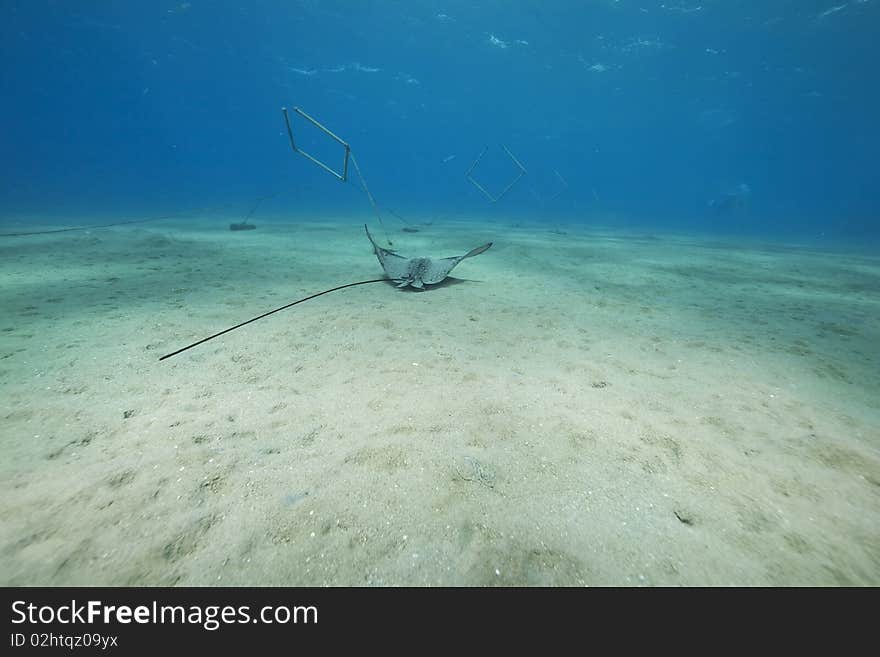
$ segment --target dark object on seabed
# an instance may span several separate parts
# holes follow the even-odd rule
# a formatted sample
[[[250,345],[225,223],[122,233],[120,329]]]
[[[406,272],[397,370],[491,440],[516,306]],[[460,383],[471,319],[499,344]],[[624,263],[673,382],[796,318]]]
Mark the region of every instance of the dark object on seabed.
[[[234,223],[230,224],[229,229],[232,231],[237,231],[252,230],[256,228],[256,226],[248,222],[255,213],[264,200],[276,197],[279,194],[275,193],[258,197],[255,201],[251,209],[240,223]]]

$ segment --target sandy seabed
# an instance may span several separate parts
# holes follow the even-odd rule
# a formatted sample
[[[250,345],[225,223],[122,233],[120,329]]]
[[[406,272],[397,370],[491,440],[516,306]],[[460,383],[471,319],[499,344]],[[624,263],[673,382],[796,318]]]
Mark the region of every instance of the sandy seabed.
[[[454,280],[425,292],[400,291],[385,282],[351,288],[301,304],[159,363],[159,356],[260,313],[323,289],[382,274],[359,222],[263,223],[254,231],[230,233],[224,220],[177,221],[1,240],[0,252],[0,584],[23,585],[880,585],[880,257],[842,251],[606,231],[476,222],[436,225],[390,236],[404,255],[458,255],[490,239],[494,248],[457,266]]]

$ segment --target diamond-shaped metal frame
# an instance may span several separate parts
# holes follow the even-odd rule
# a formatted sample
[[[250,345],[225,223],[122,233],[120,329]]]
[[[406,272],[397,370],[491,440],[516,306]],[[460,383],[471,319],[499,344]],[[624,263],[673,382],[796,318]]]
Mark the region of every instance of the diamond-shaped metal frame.
[[[481,185],[475,180],[471,174],[488,150],[488,146],[486,146],[465,174],[466,178],[479,190],[486,195],[490,202],[495,203],[501,199],[527,172],[525,168],[506,146],[502,144],[501,147],[519,170],[518,174],[497,196],[493,196]]]
[[[345,182],[347,178],[348,166],[351,148],[347,143],[315,119],[297,107],[293,107],[293,111],[311,123],[338,143],[344,147],[344,158],[342,172],[341,174],[336,171],[332,168],[298,147],[295,142],[288,112],[286,107],[282,107],[282,111],[286,125],[291,147],[294,152],[302,155],[325,170],[333,175],[341,181]]]

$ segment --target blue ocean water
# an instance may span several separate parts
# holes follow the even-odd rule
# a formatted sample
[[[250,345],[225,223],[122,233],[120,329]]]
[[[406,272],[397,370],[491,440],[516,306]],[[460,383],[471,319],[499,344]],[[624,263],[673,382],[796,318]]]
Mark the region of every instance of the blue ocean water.
[[[880,238],[877,153],[880,148],[880,86],[878,82],[880,0],[783,0],[405,1],[281,0],[160,2],[5,0],[0,7],[0,220],[31,216],[77,218],[139,216],[213,205],[244,214],[257,198],[270,194],[261,211],[288,215],[369,212],[366,197],[353,181],[345,185],[290,151],[279,108],[300,106],[350,143],[381,209],[405,216],[500,216],[561,223],[621,225],[804,240],[875,240]],[[486,146],[488,151],[475,174],[489,189],[500,191],[516,172],[499,145],[505,144],[529,173],[493,205],[463,175]],[[320,157],[341,163],[341,150],[300,122],[295,129]]]

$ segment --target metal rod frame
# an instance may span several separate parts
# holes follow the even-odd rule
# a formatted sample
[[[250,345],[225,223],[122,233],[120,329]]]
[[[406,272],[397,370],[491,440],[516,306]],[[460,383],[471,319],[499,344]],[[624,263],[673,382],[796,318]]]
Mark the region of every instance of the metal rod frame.
[[[389,245],[394,245],[388,236],[378,206],[359,167],[349,144],[335,134],[314,118],[298,107],[294,106],[292,110],[344,147],[345,152],[342,172],[341,174],[298,147],[295,142],[287,108],[281,107],[286,126],[291,147],[294,152],[300,154],[330,173],[343,182],[347,181],[349,160],[352,162],[362,187],[368,198],[380,225],[385,233],[385,238]]]
[[[293,107],[293,111],[311,123],[338,143],[344,147],[344,158],[342,172],[341,174],[336,171],[332,168],[297,146],[295,142],[288,112],[286,107],[282,107],[282,111],[284,118],[288,134],[291,147],[294,152],[302,155],[343,182],[347,181],[348,166],[351,150],[350,145],[343,140],[315,119],[297,107]]]
[[[549,200],[553,200],[560,196],[569,186],[565,179],[558,171],[554,170],[555,174],[561,182],[563,186],[559,190],[550,197]]]
[[[496,203],[528,172],[525,168],[506,146],[502,144],[501,147],[512,161],[519,171],[515,178],[495,197],[483,187],[471,174],[482,159],[488,150],[488,146],[485,147],[477,158],[467,171],[465,175],[468,180],[489,199],[490,203]]]

